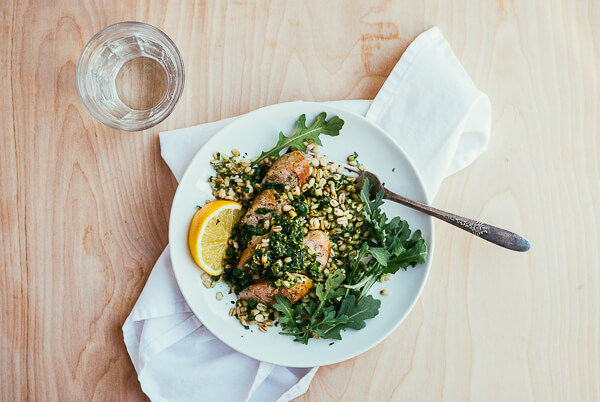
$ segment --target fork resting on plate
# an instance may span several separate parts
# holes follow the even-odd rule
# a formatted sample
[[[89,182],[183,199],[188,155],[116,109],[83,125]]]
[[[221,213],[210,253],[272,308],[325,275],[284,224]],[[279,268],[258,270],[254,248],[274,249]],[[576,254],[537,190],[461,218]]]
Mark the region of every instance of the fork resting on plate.
[[[531,246],[529,241],[523,237],[510,231],[478,221],[452,214],[402,196],[395,193],[384,187],[376,175],[370,172],[361,170],[345,164],[339,164],[348,170],[358,174],[356,182],[356,187],[360,190],[366,178],[371,185],[371,191],[376,193],[380,190],[384,191],[384,198],[398,203],[444,221],[464,230],[472,234],[495,244],[511,250],[524,252],[529,250]]]

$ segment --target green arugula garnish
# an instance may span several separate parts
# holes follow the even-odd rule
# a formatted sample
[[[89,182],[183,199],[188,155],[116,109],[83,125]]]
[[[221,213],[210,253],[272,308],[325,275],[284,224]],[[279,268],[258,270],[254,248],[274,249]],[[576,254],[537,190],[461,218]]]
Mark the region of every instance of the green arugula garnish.
[[[349,290],[360,290],[359,299],[366,295],[380,275],[388,273],[394,274],[401,268],[405,270],[410,266],[414,266],[426,262],[427,254],[427,246],[420,230],[416,230],[411,237],[411,231],[407,222],[397,217],[388,221],[386,214],[380,208],[383,204],[384,190],[379,190],[372,201],[370,195],[371,187],[369,180],[365,178],[361,190],[360,197],[364,204],[364,213],[366,225],[374,241],[369,244],[363,243],[359,255],[348,271],[348,278],[345,287]]]
[[[345,291],[341,286],[346,276],[340,271],[336,271],[328,277],[324,285],[320,283],[316,285],[316,293],[319,300],[312,300],[307,305],[297,304],[294,307],[286,297],[275,295],[276,303],[272,306],[283,314],[279,319],[283,329],[282,334],[294,336],[295,340],[306,344],[310,338],[317,336],[323,339],[342,339],[341,332],[347,328],[360,329],[366,326],[365,320],[374,317],[378,314],[381,302],[369,296],[357,302],[354,295],[348,295],[342,298]]]
[[[317,117],[313,123],[308,127],[306,127],[306,115],[302,114],[298,119],[296,132],[287,138],[282,132],[279,132],[279,137],[276,146],[270,150],[262,153],[258,158],[253,161],[253,165],[257,165],[261,161],[268,157],[278,157],[283,150],[290,147],[294,147],[301,151],[305,151],[306,148],[304,144],[305,140],[311,140],[319,145],[323,145],[318,135],[323,134],[331,136],[338,136],[344,123],[345,122],[336,115],[326,121],[326,113],[322,112]]]
[[[366,326],[365,320],[375,317],[379,313],[379,309],[381,305],[381,301],[370,296],[365,297],[356,302],[355,296],[351,294],[346,296],[342,299],[335,319],[330,320],[324,324],[322,329],[318,329],[315,331],[320,338],[342,340],[341,331],[347,328],[358,330]]]

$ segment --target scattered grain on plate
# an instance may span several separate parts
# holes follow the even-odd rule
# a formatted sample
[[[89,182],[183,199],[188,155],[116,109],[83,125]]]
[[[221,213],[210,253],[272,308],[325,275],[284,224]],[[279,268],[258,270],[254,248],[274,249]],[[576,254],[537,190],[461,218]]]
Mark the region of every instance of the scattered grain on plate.
[[[220,301],[223,299],[223,293],[221,292],[217,292],[216,294],[216,298],[219,302]]]
[[[341,218],[337,218],[336,222],[340,225],[344,227],[348,226],[348,218],[344,217],[339,217]]]
[[[380,294],[383,296],[388,296],[390,294],[389,290],[385,289],[384,289],[380,291]]]

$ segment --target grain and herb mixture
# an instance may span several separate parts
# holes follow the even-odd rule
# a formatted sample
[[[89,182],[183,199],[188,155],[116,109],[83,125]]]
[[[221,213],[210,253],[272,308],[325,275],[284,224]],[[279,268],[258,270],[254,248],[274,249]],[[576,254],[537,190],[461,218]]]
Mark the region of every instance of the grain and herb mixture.
[[[211,163],[216,173],[209,179],[214,196],[218,199],[235,201],[242,205],[242,218],[233,228],[224,259],[223,275],[216,277],[205,276],[205,286],[212,286],[219,280],[225,281],[238,296],[237,302],[229,311],[247,328],[255,324],[263,333],[270,327],[279,326],[282,334],[293,336],[296,341],[307,343],[310,338],[341,339],[341,331],[349,328],[359,330],[366,325],[365,320],[377,316],[381,301],[368,294],[375,281],[386,281],[395,271],[426,262],[427,247],[419,229],[412,233],[406,222],[397,217],[389,220],[381,210],[383,193],[371,195],[368,180],[359,189],[356,180],[344,165],[364,169],[356,153],[349,155],[344,163],[331,162],[321,151],[319,135],[338,136],[344,122],[336,116],[329,119],[322,112],[308,128],[303,114],[298,120],[296,132],[287,137],[280,133],[277,145],[254,160],[234,148],[230,154],[215,153]]]

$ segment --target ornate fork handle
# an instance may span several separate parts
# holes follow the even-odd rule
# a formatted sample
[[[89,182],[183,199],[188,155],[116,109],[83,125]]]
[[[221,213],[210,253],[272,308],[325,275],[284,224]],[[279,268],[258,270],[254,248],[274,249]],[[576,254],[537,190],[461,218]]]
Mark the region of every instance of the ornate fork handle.
[[[529,250],[531,246],[528,240],[519,235],[504,229],[466,218],[431,207],[427,205],[401,196],[389,190],[384,188],[385,192],[384,198],[401,204],[442,220],[484,239],[500,246],[516,251],[525,251]]]

